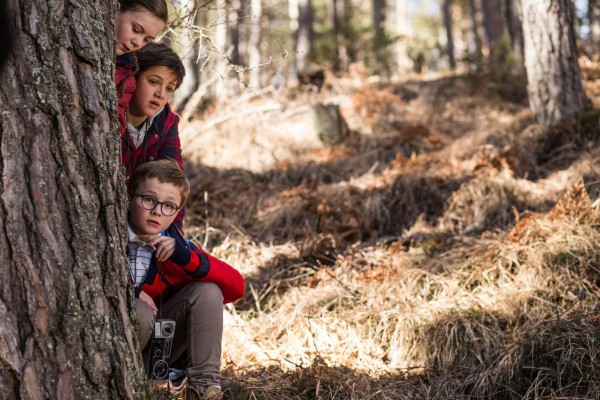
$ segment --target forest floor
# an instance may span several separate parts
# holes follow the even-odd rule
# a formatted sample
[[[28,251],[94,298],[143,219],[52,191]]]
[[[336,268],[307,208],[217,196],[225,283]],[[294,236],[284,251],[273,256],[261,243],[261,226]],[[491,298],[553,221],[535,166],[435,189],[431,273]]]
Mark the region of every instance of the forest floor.
[[[389,82],[366,76],[359,66],[343,78],[327,76],[321,92],[304,88],[267,89],[233,98],[186,124],[181,133],[187,171],[192,187],[185,232],[208,251],[239,269],[247,279],[244,299],[226,307],[222,378],[240,383],[238,388],[226,392],[225,399],[420,399],[483,398],[488,399],[597,398],[600,388],[600,112],[600,66],[582,62],[586,90],[596,109],[584,116],[582,130],[565,128],[545,133],[531,116],[522,82],[495,85],[493,77],[449,75]],[[340,144],[326,146],[310,130],[309,105],[318,102],[338,104],[352,132]]]

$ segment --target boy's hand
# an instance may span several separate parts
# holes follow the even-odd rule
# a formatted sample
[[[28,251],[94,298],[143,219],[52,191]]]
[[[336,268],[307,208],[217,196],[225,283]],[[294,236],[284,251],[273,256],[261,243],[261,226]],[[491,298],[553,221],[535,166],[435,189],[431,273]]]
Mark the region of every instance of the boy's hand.
[[[161,262],[167,260],[174,253],[175,247],[175,239],[167,236],[159,236],[153,240],[150,244],[156,248],[155,255],[156,259]]]
[[[157,312],[157,308],[153,300],[146,292],[142,291],[141,291],[139,295],[139,299],[146,303],[153,312],[153,313],[156,317]]]

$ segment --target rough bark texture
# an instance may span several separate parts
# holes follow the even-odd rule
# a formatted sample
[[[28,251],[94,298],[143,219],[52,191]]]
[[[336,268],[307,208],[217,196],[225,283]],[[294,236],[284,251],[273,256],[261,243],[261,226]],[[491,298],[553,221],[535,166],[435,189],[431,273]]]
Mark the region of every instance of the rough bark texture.
[[[86,0],[72,1],[8,0],[9,20],[14,32],[14,47],[1,74],[0,97],[0,245],[2,285],[0,292],[0,399],[137,399],[145,397],[126,299],[127,278],[125,252],[125,200],[123,175],[120,171],[119,143],[113,75],[114,63],[114,20],[117,2]]]
[[[525,39],[525,65],[527,70],[529,99],[531,108],[540,123],[547,127],[556,126],[569,119],[579,116],[584,108],[585,98],[581,80],[581,75],[577,60],[577,52],[574,28],[574,13],[570,0],[522,0],[523,14],[523,35]]]

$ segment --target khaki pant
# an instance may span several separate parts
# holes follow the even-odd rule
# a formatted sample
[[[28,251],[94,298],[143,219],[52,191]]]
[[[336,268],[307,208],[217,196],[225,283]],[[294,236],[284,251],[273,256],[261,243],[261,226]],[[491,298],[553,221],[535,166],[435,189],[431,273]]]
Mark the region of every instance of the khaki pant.
[[[193,282],[182,289],[174,296],[162,305],[158,304],[158,318],[168,318],[176,321],[176,326],[170,360],[171,365],[185,355],[186,374],[190,383],[201,386],[213,386],[220,385],[221,346],[223,327],[223,296],[221,290],[216,284],[208,282]],[[155,317],[149,307],[139,299],[135,299],[139,323],[138,336],[144,359],[148,357],[147,351],[154,324]]]

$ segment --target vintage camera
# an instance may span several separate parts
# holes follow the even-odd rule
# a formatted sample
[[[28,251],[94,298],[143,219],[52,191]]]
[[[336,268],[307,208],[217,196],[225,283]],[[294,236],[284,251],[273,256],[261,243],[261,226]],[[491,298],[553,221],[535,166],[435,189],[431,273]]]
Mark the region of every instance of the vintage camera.
[[[150,379],[157,380],[162,380],[167,378],[169,373],[169,366],[168,362],[170,357],[172,344],[175,332],[176,321],[169,319],[157,319],[154,324],[154,330],[150,345],[149,362],[147,369]]]

